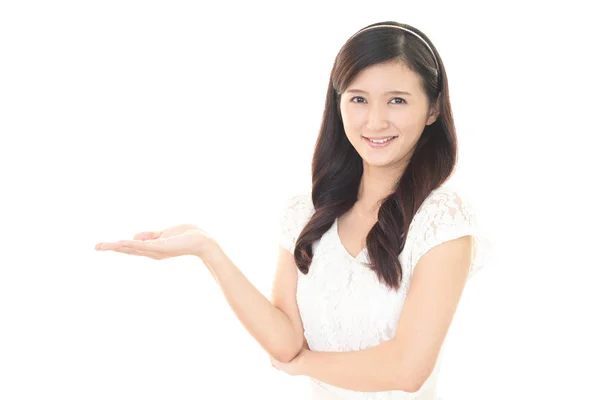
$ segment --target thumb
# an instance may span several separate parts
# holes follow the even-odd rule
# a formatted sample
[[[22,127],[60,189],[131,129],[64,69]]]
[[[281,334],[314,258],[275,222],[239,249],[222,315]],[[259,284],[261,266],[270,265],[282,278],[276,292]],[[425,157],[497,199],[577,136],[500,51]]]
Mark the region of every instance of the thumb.
[[[143,232],[139,233],[134,236],[134,240],[150,240],[159,238],[162,233],[162,231],[146,231],[148,232]]]

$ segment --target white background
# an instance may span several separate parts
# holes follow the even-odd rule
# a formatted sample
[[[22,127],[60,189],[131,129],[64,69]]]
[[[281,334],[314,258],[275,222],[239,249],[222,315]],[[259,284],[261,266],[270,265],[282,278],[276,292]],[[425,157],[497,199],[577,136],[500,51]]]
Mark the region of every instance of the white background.
[[[437,47],[446,66],[460,147],[460,162],[453,183],[474,202],[479,219],[495,246],[494,260],[469,282],[448,336],[439,387],[443,400],[600,398],[592,382],[598,376],[598,315],[597,196],[598,78],[593,13],[572,1],[553,6],[525,2],[470,5],[453,2],[329,2],[316,5],[300,3],[135,1],[2,1],[0,13],[0,399],[308,399],[309,389],[307,378],[290,377],[272,367],[267,356],[236,319],[204,264],[187,256],[163,261],[93,250],[97,242],[131,238],[136,232],[193,222],[213,235],[247,277],[268,297],[275,268],[280,212],[286,198],[310,189],[310,164],[334,57],[347,38],[367,24],[389,19],[410,24],[424,31]]]

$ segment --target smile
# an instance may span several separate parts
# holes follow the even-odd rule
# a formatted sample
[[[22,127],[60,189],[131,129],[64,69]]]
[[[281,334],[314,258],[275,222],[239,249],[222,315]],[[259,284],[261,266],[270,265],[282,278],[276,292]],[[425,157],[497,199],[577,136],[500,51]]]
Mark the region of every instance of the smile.
[[[366,141],[369,146],[373,148],[381,148],[386,147],[398,137],[394,136],[383,139],[370,139],[363,136],[362,138]]]

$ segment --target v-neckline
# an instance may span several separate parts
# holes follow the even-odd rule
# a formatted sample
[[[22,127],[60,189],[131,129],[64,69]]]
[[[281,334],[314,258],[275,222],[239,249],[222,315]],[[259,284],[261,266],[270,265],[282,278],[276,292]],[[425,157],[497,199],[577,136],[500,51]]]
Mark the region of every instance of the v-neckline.
[[[336,240],[339,245],[346,255],[353,261],[360,261],[364,258],[362,256],[366,253],[367,249],[366,247],[361,250],[357,255],[358,256],[352,256],[343,243],[339,234],[338,225],[338,219],[337,217],[334,221],[333,229]]]

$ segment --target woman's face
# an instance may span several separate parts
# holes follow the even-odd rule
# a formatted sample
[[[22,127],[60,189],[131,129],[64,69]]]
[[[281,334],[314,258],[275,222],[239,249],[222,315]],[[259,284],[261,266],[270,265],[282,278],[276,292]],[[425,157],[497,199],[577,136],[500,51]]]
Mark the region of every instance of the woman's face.
[[[438,116],[437,112],[430,113],[427,97],[421,86],[420,76],[408,68],[403,62],[396,61],[373,65],[361,71],[342,94],[340,98],[340,106],[344,129],[348,139],[367,165],[381,167],[407,163],[426,125],[432,124]],[[371,142],[369,139],[382,139],[395,137],[388,142],[381,144]]]

